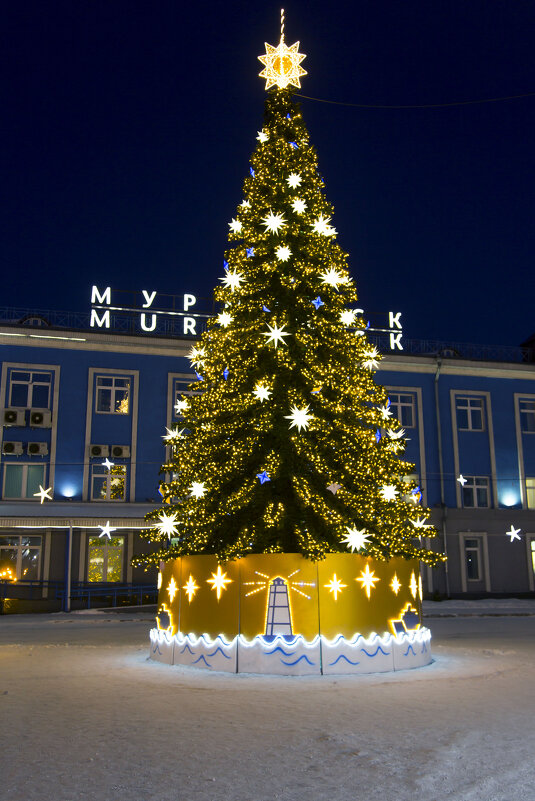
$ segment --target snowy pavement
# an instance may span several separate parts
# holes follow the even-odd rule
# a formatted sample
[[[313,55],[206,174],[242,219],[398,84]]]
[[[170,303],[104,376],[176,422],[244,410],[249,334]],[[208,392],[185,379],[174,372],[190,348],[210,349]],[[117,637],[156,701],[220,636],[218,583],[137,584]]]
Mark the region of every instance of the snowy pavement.
[[[296,678],[216,674],[148,661],[148,631],[153,623],[152,614],[139,611],[92,614],[0,616],[0,719],[2,723],[0,799],[14,801],[267,801],[271,799],[325,801],[530,801],[535,798],[535,667],[535,601],[500,601],[426,603],[427,622],[433,633],[434,664],[413,671],[348,677],[312,677]]]

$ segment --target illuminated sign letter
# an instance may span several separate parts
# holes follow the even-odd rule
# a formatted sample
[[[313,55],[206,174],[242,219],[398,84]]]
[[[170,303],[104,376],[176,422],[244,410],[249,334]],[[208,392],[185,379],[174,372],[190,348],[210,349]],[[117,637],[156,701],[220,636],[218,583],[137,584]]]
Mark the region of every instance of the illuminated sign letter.
[[[401,338],[402,334],[401,332],[396,334],[390,332],[390,349],[395,349],[396,347],[400,350],[403,350],[403,347],[401,343]]]
[[[151,315],[152,320],[151,321],[151,327],[146,326],[146,314],[142,312],[140,321],[142,330],[150,332],[155,330],[156,327],[157,317],[156,313]]]
[[[107,287],[101,294],[97,286],[93,285],[92,287],[91,302],[93,304],[98,303],[102,304],[111,305],[111,287]]]
[[[184,311],[188,310],[190,306],[194,305],[196,302],[196,298],[194,295],[190,294],[184,294]]]
[[[110,326],[110,311],[106,310],[100,319],[97,312],[94,308],[91,311],[90,324],[90,328],[95,326],[109,328]]]
[[[196,325],[196,319],[189,317],[183,317],[183,334],[188,334],[189,333],[195,335],[196,333],[195,327]]]
[[[141,290],[146,302],[144,303],[143,304],[143,308],[147,308],[151,306],[157,293],[158,292],[154,291],[149,295],[149,292],[145,290]],[[147,330],[153,330],[151,329],[144,329]]]
[[[389,326],[390,328],[397,327],[398,329],[402,329],[402,326],[400,322],[401,312],[399,312],[395,314],[393,312],[389,312]]]

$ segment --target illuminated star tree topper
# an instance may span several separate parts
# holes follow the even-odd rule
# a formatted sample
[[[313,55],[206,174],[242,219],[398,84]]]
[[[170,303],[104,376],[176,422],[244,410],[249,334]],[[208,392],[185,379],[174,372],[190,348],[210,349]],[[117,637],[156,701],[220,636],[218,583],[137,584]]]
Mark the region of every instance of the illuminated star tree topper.
[[[283,90],[289,86],[300,88],[300,78],[308,73],[299,65],[306,56],[299,53],[299,41],[288,47],[284,41],[284,10],[281,8],[281,35],[279,45],[275,47],[265,42],[266,53],[258,57],[265,68],[258,74],[266,80],[266,91],[274,85]]]

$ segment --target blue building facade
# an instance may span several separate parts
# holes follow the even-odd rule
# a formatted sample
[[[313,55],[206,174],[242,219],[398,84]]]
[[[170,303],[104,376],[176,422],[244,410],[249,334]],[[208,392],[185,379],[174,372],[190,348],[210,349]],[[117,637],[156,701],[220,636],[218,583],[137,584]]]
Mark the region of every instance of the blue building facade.
[[[154,600],[157,572],[131,567],[131,556],[151,546],[139,537],[145,514],[159,503],[160,465],[166,460],[164,433],[176,423],[175,400],[193,378],[188,357],[194,337],[84,327],[70,328],[30,315],[23,323],[9,320],[0,325],[1,362],[0,393],[0,585],[4,598],[30,599],[41,608],[72,608],[101,600]],[[444,595],[533,594],[535,559],[535,365],[532,348],[511,349],[503,354],[413,342],[385,354],[376,378],[388,388],[392,411],[405,428],[407,440],[406,458],[415,464],[415,474],[440,536],[431,542],[437,550],[445,550],[449,558],[444,569],[422,569],[425,593]]]

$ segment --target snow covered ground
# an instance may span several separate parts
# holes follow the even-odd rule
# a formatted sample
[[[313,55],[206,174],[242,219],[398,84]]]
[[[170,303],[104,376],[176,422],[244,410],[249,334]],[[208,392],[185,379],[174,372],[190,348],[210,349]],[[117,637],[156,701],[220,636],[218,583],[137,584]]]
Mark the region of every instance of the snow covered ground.
[[[421,801],[532,801],[535,797],[535,600],[425,603],[428,627],[433,631],[434,664],[414,671],[363,676],[294,678],[215,674],[148,661],[148,634],[153,615],[139,611],[92,614],[7,616],[0,618],[0,714],[2,738],[0,750],[0,798],[14,801],[268,801],[272,799],[324,801]]]

